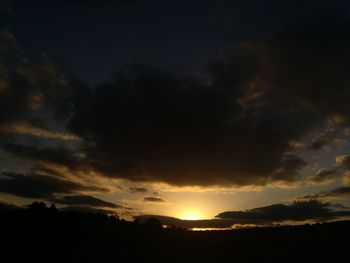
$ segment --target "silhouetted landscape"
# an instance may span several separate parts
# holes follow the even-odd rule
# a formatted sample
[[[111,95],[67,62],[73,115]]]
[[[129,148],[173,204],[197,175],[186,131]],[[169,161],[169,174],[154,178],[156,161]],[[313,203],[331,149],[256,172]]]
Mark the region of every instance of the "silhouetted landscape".
[[[347,262],[350,232],[350,0],[345,0],[95,0],[0,0],[0,263],[33,262],[175,262],[267,262],[320,263]]]
[[[228,231],[189,231],[177,228],[162,228],[161,224],[157,219],[151,218],[142,223],[122,220],[115,216],[108,216],[104,214],[67,211],[59,211],[54,206],[46,207],[44,203],[35,202],[26,209],[14,209],[2,207],[0,211],[1,250],[3,256],[11,254],[12,262],[24,256],[28,259],[45,260],[48,254],[54,260],[63,260],[60,262],[82,262],[93,259],[97,262],[103,262],[108,259],[112,262],[152,262],[156,261],[169,262],[295,262],[318,262],[322,261],[339,262],[347,255],[348,242],[350,237],[350,221],[340,221],[328,223],[310,225],[244,229]]]

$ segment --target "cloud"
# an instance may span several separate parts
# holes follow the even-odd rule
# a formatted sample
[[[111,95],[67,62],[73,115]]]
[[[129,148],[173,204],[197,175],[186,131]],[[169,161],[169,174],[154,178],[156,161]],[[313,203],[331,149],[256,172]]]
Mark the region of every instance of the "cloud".
[[[301,196],[296,199],[303,200],[307,200],[305,201],[314,200],[318,200],[341,199],[348,199],[350,196],[350,187],[348,186],[341,186],[327,191],[316,194],[310,195]]]
[[[120,206],[116,204],[99,199],[92,196],[86,195],[67,195],[63,196],[57,197],[50,199],[50,202],[67,205],[82,206],[98,207],[119,208]]]
[[[350,187],[344,186],[345,187],[340,187],[333,189],[327,193],[321,196],[324,197],[331,197],[346,198],[350,197]]]
[[[67,133],[54,131],[52,130],[34,126],[32,124],[25,122],[17,121],[13,121],[15,122],[9,122],[2,124],[0,124],[0,132],[4,133],[13,134],[17,134],[21,135],[22,134],[26,135],[25,134],[41,138],[50,139],[69,141],[79,140],[80,139],[76,136]]]
[[[3,86],[0,90],[0,123],[3,124],[15,122],[30,122],[34,115],[39,113],[37,112],[50,106],[59,108],[67,106],[70,101],[62,101],[62,100],[68,91],[69,86],[63,74],[59,70],[47,57],[44,57],[37,62],[13,62],[9,65],[3,65],[3,71],[0,77],[0,82]],[[10,65],[15,63],[14,67]]]
[[[297,181],[300,177],[299,173],[297,172],[299,171],[307,165],[306,160],[305,162],[302,158],[292,154],[287,154],[282,157],[281,161],[281,165],[273,174],[273,178],[276,180],[280,179],[283,181],[284,178],[288,178],[290,179],[284,181]]]
[[[287,205],[283,204],[278,204],[262,207],[252,209],[243,211],[229,211],[220,213],[215,217],[223,219],[230,219],[235,221],[239,224],[248,224],[246,223],[261,224],[274,222],[291,221],[301,221],[312,220],[317,221],[334,219],[338,217],[345,216],[350,216],[350,210],[335,210],[333,204],[321,202],[317,200],[307,200],[305,201],[295,201],[291,204]]]
[[[336,165],[340,167],[344,168],[348,170],[350,170],[350,155],[338,155],[340,156],[336,156]]]
[[[67,206],[69,207],[60,208],[61,211],[65,211],[80,212],[87,213],[102,214],[106,214],[108,215],[115,214],[115,211],[106,209],[98,208],[89,207],[83,206]]]
[[[315,139],[312,140],[310,147],[310,149],[314,151],[318,151],[323,149],[328,146],[332,145],[332,144],[337,142],[339,140],[336,140],[336,131],[334,130],[327,130],[318,135]]]
[[[71,110],[73,98],[84,88],[66,74],[44,54],[36,59],[30,59],[23,54],[23,51],[18,48],[16,40],[12,34],[7,29],[0,29],[0,130],[1,139],[0,144],[12,142],[22,139],[30,140],[41,139],[70,141],[79,139],[75,136],[65,132],[63,119],[68,116]]]
[[[145,202],[161,203],[163,203],[166,201],[158,197],[144,197],[143,200]]]
[[[349,186],[350,186],[350,171],[347,171],[344,177],[343,178],[343,184]]]
[[[105,176],[123,178],[134,181],[166,182],[175,185],[257,185],[264,185],[271,182],[293,182],[299,178],[299,171],[307,164],[301,158],[288,152],[290,140],[295,139],[312,123],[304,112],[290,109],[288,105],[277,111],[273,104],[262,106],[257,113],[241,107],[235,98],[245,95],[245,91],[230,83],[233,88],[225,87],[226,83],[217,83],[217,86],[206,86],[190,78],[177,76],[157,69],[136,65],[125,69],[110,83],[106,83],[96,87],[88,97],[83,105],[79,105],[68,126],[73,133],[83,138],[85,143],[86,158],[92,161],[92,167]],[[109,117],[113,115],[113,122]]]
[[[83,158],[82,154],[77,151],[69,149],[65,147],[55,147],[39,146],[19,144],[7,144],[2,147],[2,150],[13,155],[26,160],[30,160],[34,162],[51,163],[65,166],[72,169],[76,169],[81,163],[82,158]]]
[[[149,191],[145,188],[141,187],[129,187],[129,191],[132,193],[144,193]]]
[[[309,16],[296,19],[289,21],[282,30],[262,46],[264,50],[261,55],[266,59],[274,61],[269,66],[265,73],[265,79],[273,90],[281,96],[285,96],[305,107],[316,110],[327,118],[331,118],[340,124],[346,125],[349,124],[349,118],[350,114],[349,109],[345,106],[350,94],[348,86],[350,80],[345,71],[347,61],[350,54],[348,48],[349,38],[344,37],[349,31],[348,27],[349,23],[347,17],[337,12],[319,13],[315,12]],[[277,90],[281,85],[283,85],[283,89]]]
[[[334,180],[340,177],[340,173],[338,171],[329,169],[321,168],[323,169],[320,169],[313,175],[309,177],[308,177],[306,181],[312,184],[327,184],[333,182],[334,182]]]
[[[77,91],[65,75],[45,56],[36,62],[17,62],[15,67],[8,65],[1,76],[0,117],[2,127],[10,127],[15,123],[22,123],[8,130],[54,139],[65,137],[55,132],[51,133],[35,124],[32,117],[49,108],[57,113],[66,108],[67,129],[75,135],[71,138],[81,138],[81,148],[75,150],[59,147],[21,145],[12,143],[5,146],[4,150],[20,158],[31,160],[35,165],[40,162],[62,165],[72,170],[88,170],[105,177],[126,179],[135,182],[163,182],[178,186],[261,186],[278,183],[288,184],[301,180],[300,172],[308,165],[295,151],[290,142],[298,142],[331,119],[335,125],[350,125],[350,110],[347,106],[350,96],[349,85],[350,79],[346,71],[350,55],[349,48],[349,20],[340,14],[337,8],[327,12],[324,5],[315,11],[310,4],[305,4],[298,15],[292,14],[279,19],[278,27],[268,29],[268,34],[258,34],[254,31],[244,38],[239,37],[232,47],[223,50],[212,66],[212,82],[203,83],[191,76],[183,76],[161,69],[138,64],[123,68],[110,80],[91,89],[83,88],[77,97]],[[333,141],[331,134],[322,134],[312,142],[310,149],[315,150],[323,149]],[[2,33],[2,38],[9,39],[9,34]],[[253,11],[260,17],[260,8]]]
[[[350,79],[345,70],[350,59],[349,44],[349,20],[338,14],[340,10],[336,8],[327,13],[322,9],[281,20],[281,26],[272,30],[264,37],[253,36],[233,44],[231,48],[224,50],[212,66],[212,83],[203,83],[191,77],[181,76],[159,69],[142,65],[132,65],[117,72],[111,80],[96,86],[81,104],[77,104],[68,125],[71,132],[84,139],[87,159],[92,160],[92,167],[105,176],[122,178],[138,182],[162,182],[180,186],[197,185],[201,186],[224,185],[244,186],[249,185],[288,184],[301,180],[300,172],[308,163],[294,152],[291,142],[298,142],[330,120],[336,125],[350,125],[350,112],[347,104],[350,97]],[[331,131],[323,133],[312,141],[310,150],[320,150],[335,141]]]
[[[3,172],[0,177],[0,192],[7,193],[22,197],[31,198],[43,198],[47,199],[52,197],[57,194],[69,194],[77,192],[106,192],[108,189],[100,187],[84,185],[76,182],[60,179],[50,176],[46,176],[35,174],[19,174],[15,173]]]

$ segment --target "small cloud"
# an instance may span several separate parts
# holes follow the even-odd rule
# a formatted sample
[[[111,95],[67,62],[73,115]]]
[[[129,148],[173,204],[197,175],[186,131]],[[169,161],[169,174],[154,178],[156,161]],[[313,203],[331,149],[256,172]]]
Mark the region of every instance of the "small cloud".
[[[350,170],[350,155],[338,155],[340,156],[336,156],[336,166],[338,166],[344,168],[348,170]]]
[[[318,135],[314,140],[312,140],[311,144],[309,147],[310,150],[317,151],[321,150],[332,145],[333,144],[339,144],[340,142],[340,140],[336,138],[335,139],[336,133],[337,132],[333,129],[328,129],[330,130],[327,130]]]
[[[163,203],[166,201],[158,197],[144,197],[143,200],[145,202],[150,202],[159,203]]]
[[[337,188],[336,188],[323,195],[323,197],[327,197],[344,198],[349,198],[350,196],[350,187],[339,187]]]
[[[293,149],[302,149],[306,148],[306,144],[304,142],[297,140],[292,140],[294,141],[289,141],[289,146]]]
[[[323,168],[321,169],[320,169],[313,175],[309,177],[308,177],[306,181],[311,184],[328,184],[334,182],[334,180],[335,180],[340,177],[340,175],[336,170],[332,170]]]
[[[307,195],[296,198],[299,200],[306,200],[311,201],[309,200],[326,199],[324,200],[333,199],[346,199],[350,197],[350,187],[348,186],[343,186],[332,189],[326,192],[321,193],[312,195]]]
[[[11,122],[0,124],[0,132],[9,134],[13,134],[30,135],[36,137],[48,139],[64,140],[65,141],[79,140],[79,137],[76,136],[68,133],[60,132],[42,128],[41,127],[37,127],[27,122],[21,121],[14,121],[12,122]]]
[[[129,187],[129,191],[132,193],[144,193],[149,191],[145,188],[141,187]]]

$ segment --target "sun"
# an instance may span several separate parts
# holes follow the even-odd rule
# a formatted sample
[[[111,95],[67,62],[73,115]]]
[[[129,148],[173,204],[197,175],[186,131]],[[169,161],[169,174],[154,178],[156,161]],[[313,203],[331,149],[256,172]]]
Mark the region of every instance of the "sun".
[[[203,219],[203,216],[201,212],[191,209],[183,211],[182,212],[180,216],[181,219],[186,220],[198,220]]]
[[[182,218],[185,220],[198,220],[201,218],[197,215],[193,214],[190,214],[186,215]]]

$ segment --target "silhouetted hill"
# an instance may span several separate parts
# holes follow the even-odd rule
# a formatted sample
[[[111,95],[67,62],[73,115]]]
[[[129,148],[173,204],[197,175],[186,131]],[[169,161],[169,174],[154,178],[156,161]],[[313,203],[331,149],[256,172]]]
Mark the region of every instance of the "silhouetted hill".
[[[226,231],[211,231],[195,232],[178,229],[163,229],[157,219],[151,218],[143,223],[125,221],[113,216],[109,216],[99,213],[91,213],[72,211],[59,211],[53,206],[48,208],[41,203],[34,203],[27,209],[16,209],[0,208],[1,258],[10,258],[6,262],[16,262],[21,258],[31,259],[48,262],[56,261],[63,262],[84,262],[88,261],[103,262],[107,260],[115,262],[250,262],[347,262],[340,260],[347,255],[348,244],[350,237],[350,221],[342,221],[311,225],[245,229]]]

